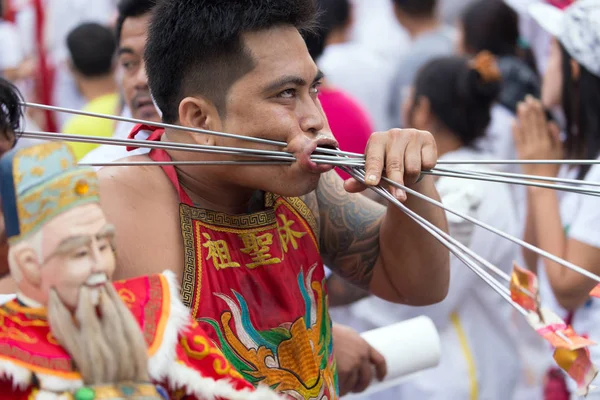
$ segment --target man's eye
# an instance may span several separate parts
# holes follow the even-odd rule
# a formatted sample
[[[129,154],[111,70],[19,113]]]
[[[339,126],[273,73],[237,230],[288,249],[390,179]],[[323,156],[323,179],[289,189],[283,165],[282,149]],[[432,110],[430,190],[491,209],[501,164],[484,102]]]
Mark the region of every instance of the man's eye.
[[[311,94],[316,94],[317,96],[320,92],[321,83],[316,83],[310,90]]]
[[[296,89],[287,89],[279,94],[278,97],[288,99],[294,98],[296,94]]]

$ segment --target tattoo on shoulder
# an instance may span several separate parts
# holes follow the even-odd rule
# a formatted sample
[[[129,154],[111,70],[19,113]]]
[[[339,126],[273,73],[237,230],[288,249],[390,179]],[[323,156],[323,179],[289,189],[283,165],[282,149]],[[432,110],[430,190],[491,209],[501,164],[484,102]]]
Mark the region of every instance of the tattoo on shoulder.
[[[353,284],[363,289],[368,289],[373,275],[373,271],[379,256],[379,234],[381,221],[385,214],[386,208],[361,194],[348,194],[343,187],[343,180],[333,171],[321,177],[316,198],[320,215],[321,247],[321,253],[326,265],[335,270],[339,275]]]

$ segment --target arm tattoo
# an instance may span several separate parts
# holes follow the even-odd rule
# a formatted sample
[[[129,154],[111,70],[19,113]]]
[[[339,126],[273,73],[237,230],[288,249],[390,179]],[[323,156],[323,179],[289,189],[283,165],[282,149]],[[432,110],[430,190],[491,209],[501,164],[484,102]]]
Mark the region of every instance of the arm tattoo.
[[[326,265],[346,280],[364,290],[368,289],[373,275],[373,271],[379,256],[379,229],[387,208],[359,194],[350,194],[345,191],[342,179],[333,171],[322,176],[316,194],[320,219],[320,237],[321,253]]]

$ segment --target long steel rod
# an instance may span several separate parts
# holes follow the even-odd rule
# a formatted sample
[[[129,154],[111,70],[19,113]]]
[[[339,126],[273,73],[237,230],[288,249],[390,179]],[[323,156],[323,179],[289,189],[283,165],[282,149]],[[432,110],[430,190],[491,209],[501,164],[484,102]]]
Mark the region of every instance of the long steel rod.
[[[466,174],[441,172],[433,170],[431,171],[422,171],[422,174],[428,175],[464,179],[482,181],[501,183],[514,184],[523,186],[536,187],[575,193],[594,196],[600,196],[600,191],[591,189],[586,190],[571,186],[554,184],[547,184],[536,182],[531,182],[524,180],[506,178],[502,179],[489,176]]]
[[[206,152],[222,154],[240,155],[256,157],[270,157],[270,159],[287,160],[295,160],[294,156],[288,153],[273,151],[267,151],[232,147],[214,146],[181,143],[161,142],[153,142],[145,140],[129,139],[108,138],[57,133],[30,131],[24,131],[21,135],[22,137],[61,140],[72,142],[103,144],[113,144],[123,146],[146,148],[171,149],[175,150],[195,152]]]
[[[421,199],[425,200],[427,202],[468,221],[480,227],[498,235],[531,251],[543,257],[553,261],[561,265],[593,280],[600,283],[600,277],[574,264],[526,242],[491,226],[475,218],[454,210],[435,200],[403,185],[397,183],[387,178],[382,178],[385,182]]]
[[[470,260],[468,255],[463,253],[458,245],[461,243],[452,238],[432,223],[408,208],[387,191],[379,186],[370,188],[377,193],[397,206],[418,224],[426,230],[462,262],[481,278],[488,285],[521,313],[525,316],[528,314],[526,310],[511,299],[509,290],[480,267]],[[355,171],[347,170],[351,175],[360,181],[364,183],[364,172],[353,170]]]
[[[287,147],[288,143],[284,142],[267,139],[214,131],[177,125],[120,116],[116,116],[71,109],[63,107],[45,105],[31,102],[22,102],[21,104],[26,107],[38,109],[92,117],[136,124],[141,124],[155,127],[203,134],[241,140],[268,145],[280,147]],[[319,148],[320,152],[324,153],[349,157],[365,157],[360,154],[325,148]]]
[[[233,160],[231,161],[126,161],[104,162],[82,162],[78,163],[79,166],[94,167],[121,166],[176,166],[180,165],[199,166],[254,166],[277,165],[291,165],[291,162],[283,161],[239,161]]]
[[[545,181],[567,184],[586,186],[600,187],[600,182],[591,182],[583,180],[572,179],[551,177],[547,177],[535,175],[489,171],[479,171],[460,169],[453,169],[439,168],[435,167],[432,171],[436,171],[448,173],[456,173],[474,175],[479,176],[479,175],[521,179]]]
[[[600,160],[594,160],[588,159],[590,160],[438,160],[437,165],[455,165],[459,164],[488,165],[595,165],[600,164]]]
[[[50,140],[62,140],[72,142],[87,143],[122,146],[133,146],[142,148],[163,149],[206,153],[234,155],[259,158],[271,160],[288,161],[292,162],[296,160],[294,156],[290,153],[277,151],[267,151],[252,149],[230,147],[214,146],[165,142],[152,142],[144,140],[132,139],[127,139],[105,138],[94,136],[85,136],[42,132],[26,131],[21,134],[21,137]],[[312,155],[311,160],[317,164],[324,164],[338,166],[361,166],[352,159],[334,156],[318,155]],[[187,163],[178,162],[183,165]],[[174,161],[174,166],[178,163]]]
[[[499,276],[507,282],[511,282],[511,277],[505,272],[488,261],[476,253],[465,245],[453,238],[452,238],[446,233],[439,229],[441,235],[445,236],[459,248],[464,252],[490,270]],[[364,182],[365,176],[364,171],[360,170],[354,170],[357,176],[359,176],[362,182]],[[400,202],[396,199],[392,202],[402,209],[406,206]],[[435,227],[436,229],[440,228]],[[345,169],[347,171],[349,170]]]

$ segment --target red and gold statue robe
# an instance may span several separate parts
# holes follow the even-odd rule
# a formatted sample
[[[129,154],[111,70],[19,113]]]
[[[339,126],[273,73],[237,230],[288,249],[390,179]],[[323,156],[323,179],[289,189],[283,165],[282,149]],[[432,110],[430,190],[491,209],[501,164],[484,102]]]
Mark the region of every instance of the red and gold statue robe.
[[[217,398],[229,400],[264,399],[279,398],[267,388],[254,389],[231,365],[198,324],[191,319],[188,309],[181,303],[173,274],[166,271],[164,274],[138,278],[114,283],[116,289],[138,322],[148,345],[149,365],[149,374],[154,383],[163,386],[170,394],[172,399],[199,400]],[[4,399],[33,400],[70,399],[65,394],[83,386],[80,375],[74,366],[70,356],[53,337],[46,318],[46,310],[23,307],[16,299],[0,307],[0,397]]]

